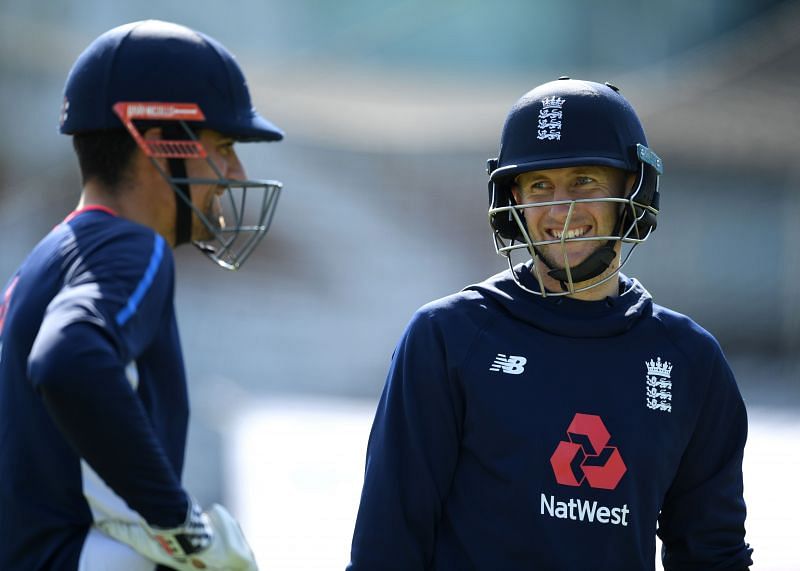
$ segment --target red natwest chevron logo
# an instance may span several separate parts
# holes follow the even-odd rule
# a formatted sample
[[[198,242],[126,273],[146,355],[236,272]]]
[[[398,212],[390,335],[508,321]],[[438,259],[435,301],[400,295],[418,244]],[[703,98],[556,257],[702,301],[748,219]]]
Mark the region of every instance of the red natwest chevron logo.
[[[560,441],[550,460],[557,482],[562,485],[579,486],[586,480],[591,488],[614,490],[627,469],[617,448],[608,446],[610,435],[601,418],[596,415],[577,413],[567,429],[568,441]]]

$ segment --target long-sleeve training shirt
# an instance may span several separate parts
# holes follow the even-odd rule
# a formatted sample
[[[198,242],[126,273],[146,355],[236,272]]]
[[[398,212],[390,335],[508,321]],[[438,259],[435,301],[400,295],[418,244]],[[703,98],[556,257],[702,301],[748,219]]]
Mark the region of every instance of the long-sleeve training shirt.
[[[180,483],[188,421],[188,403],[185,374],[173,305],[174,271],[170,248],[156,232],[101,209],[92,208],[74,213],[40,242],[6,286],[0,305],[0,570],[75,570],[86,534],[96,517],[142,518],[152,524],[167,527],[183,523],[187,509],[187,497]]]
[[[688,318],[655,304],[638,281],[621,277],[622,296],[594,302],[533,295],[520,288],[506,271],[480,284],[422,307],[414,316],[396,348],[369,439],[364,485],[353,539],[350,570],[535,570],[540,571],[653,570],[656,532],[663,540],[666,571],[741,570],[751,564],[749,547],[744,541],[745,504],[743,500],[742,459],[747,430],[745,407],[729,367],[715,338]],[[522,272],[529,288],[537,287],[529,273]]]

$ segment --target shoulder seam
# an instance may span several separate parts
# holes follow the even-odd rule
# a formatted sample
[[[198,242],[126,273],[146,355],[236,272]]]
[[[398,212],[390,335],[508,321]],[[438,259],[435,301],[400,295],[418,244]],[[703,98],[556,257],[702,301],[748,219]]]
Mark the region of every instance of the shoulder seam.
[[[463,354],[458,357],[457,366],[461,369],[465,364],[465,362],[473,352],[472,349],[477,344],[478,340],[494,321],[495,317],[489,306],[493,304],[500,306],[493,300],[481,293],[480,299],[473,300],[487,312],[483,319],[476,323],[475,330],[471,340],[465,346]]]

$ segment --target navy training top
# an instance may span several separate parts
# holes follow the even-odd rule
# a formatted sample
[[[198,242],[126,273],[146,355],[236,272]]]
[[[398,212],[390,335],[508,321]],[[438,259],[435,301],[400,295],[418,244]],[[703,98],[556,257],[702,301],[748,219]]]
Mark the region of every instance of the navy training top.
[[[423,306],[414,316],[396,348],[369,439],[364,482],[348,570],[535,570],[539,571],[654,570],[656,532],[663,541],[663,561],[666,571],[741,570],[751,564],[749,547],[744,541],[745,504],[743,500],[742,459],[747,430],[745,406],[717,340],[687,317],[656,305],[640,283],[621,276],[621,296],[595,302],[534,295],[523,291],[506,271],[463,291]],[[528,288],[537,288],[529,273],[522,272]]]
[[[0,535],[0,570],[76,570],[83,541],[94,519],[104,517],[142,518],[152,525],[171,527],[184,522],[189,501],[180,483],[188,421],[188,402],[185,373],[173,306],[174,270],[171,250],[162,238],[152,230],[97,207],[75,212],[39,243],[10,280],[0,301]]]

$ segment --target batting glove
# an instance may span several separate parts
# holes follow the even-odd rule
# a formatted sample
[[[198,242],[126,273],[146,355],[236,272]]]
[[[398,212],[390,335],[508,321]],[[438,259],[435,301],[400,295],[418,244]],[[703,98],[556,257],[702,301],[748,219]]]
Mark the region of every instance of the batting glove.
[[[186,522],[177,528],[167,529],[154,528],[142,523],[111,519],[97,521],[96,525],[102,532],[116,540],[126,544],[151,561],[168,566],[178,571],[259,571],[254,556],[237,522],[223,506],[215,504],[205,513],[198,504],[192,502]]]

